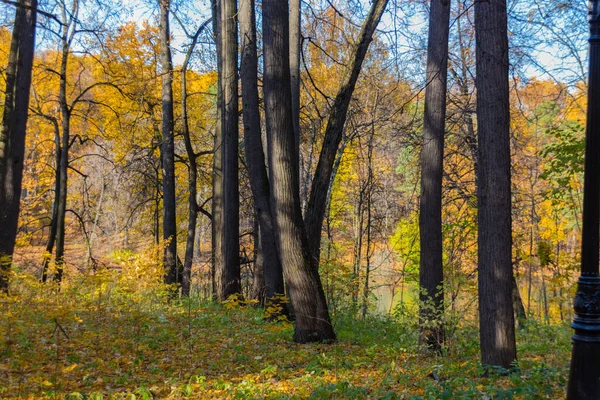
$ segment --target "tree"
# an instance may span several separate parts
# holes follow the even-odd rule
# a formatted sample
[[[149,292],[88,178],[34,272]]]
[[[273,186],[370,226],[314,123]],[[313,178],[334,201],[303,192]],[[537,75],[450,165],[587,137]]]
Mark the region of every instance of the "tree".
[[[220,7],[220,29],[221,67],[222,67],[220,88],[221,96],[221,122],[222,146],[220,150],[222,155],[222,200],[223,204],[222,259],[221,268],[215,269],[216,294],[217,298],[223,300],[233,294],[241,293],[239,249],[239,192],[238,159],[238,80],[237,65],[238,61],[237,36],[237,0],[222,0]]]
[[[25,142],[35,41],[35,31],[37,12],[37,0],[19,0],[17,5],[10,49],[8,66],[6,72],[6,86],[4,106],[0,136],[0,290],[6,291],[8,287],[8,272],[11,265],[17,234],[25,151]]]
[[[163,238],[165,242],[164,257],[165,283],[169,284],[178,283],[180,279],[177,267],[177,234],[176,211],[175,182],[174,137],[173,86],[173,68],[171,56],[169,15],[170,11],[170,0],[159,0],[160,14],[160,41],[161,45],[160,64],[162,79],[162,124],[161,128],[162,136],[161,151],[163,198]]]
[[[264,82],[264,99],[265,103],[269,169],[270,173],[271,205],[277,241],[277,247],[283,263],[283,271],[296,317],[294,340],[298,343],[335,340],[335,334],[330,321],[328,309],[315,260],[311,255],[301,213],[299,193],[299,169],[294,156],[295,141],[292,114],[291,88],[289,58],[289,16],[288,1],[274,0],[264,0],[263,5]]]
[[[507,32],[507,6],[505,0],[492,0],[475,4],[476,57],[478,136],[478,246],[480,341],[482,363],[486,366],[498,366],[509,369],[516,358],[515,330],[511,286],[512,270],[510,138],[508,37]]]
[[[258,64],[256,38],[255,0],[240,0],[239,17],[241,33],[241,65],[240,72],[241,76],[244,126],[244,139],[247,167],[257,215],[259,233],[258,238],[259,242],[257,259],[261,261],[254,267],[264,269],[256,276],[262,276],[263,280],[257,279],[254,289],[255,297],[262,303],[269,301],[277,295],[284,295],[284,289],[281,260],[277,251],[270,201],[269,180],[265,163],[265,156],[262,143],[259,104],[258,79]]]
[[[318,266],[320,257],[321,232],[327,204],[327,196],[333,171],[334,162],[343,136],[343,132],[350,103],[364,60],[375,31],[389,0],[375,0],[372,4],[359,36],[358,43],[353,51],[352,61],[348,68],[348,73],[343,77],[341,85],[332,107],[325,132],[325,136],[316,170],[312,181],[310,195],[305,218],[306,229],[309,241],[309,247],[312,255],[315,260],[314,264]]]
[[[442,188],[446,103],[450,6],[450,0],[431,0],[430,10],[427,67],[423,135],[423,145],[421,155],[421,189],[419,223],[420,227],[420,285],[421,317],[423,321],[421,328],[421,340],[432,348],[439,349],[444,340],[444,327],[439,319],[444,309],[442,227]]]

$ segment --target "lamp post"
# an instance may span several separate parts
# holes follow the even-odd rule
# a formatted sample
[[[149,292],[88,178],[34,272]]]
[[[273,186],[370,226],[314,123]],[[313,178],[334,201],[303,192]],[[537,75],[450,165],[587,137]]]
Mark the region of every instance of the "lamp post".
[[[581,264],[581,274],[574,303],[575,317],[571,326],[574,330],[572,354],[567,396],[567,400],[586,399],[600,399],[600,281],[599,270],[600,216],[600,0],[590,0],[589,76],[585,158],[583,222]]]

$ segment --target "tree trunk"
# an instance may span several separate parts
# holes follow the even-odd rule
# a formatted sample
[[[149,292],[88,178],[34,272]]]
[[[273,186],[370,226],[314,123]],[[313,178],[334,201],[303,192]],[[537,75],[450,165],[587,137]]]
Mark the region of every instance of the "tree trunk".
[[[161,147],[163,198],[163,239],[165,243],[164,255],[165,283],[170,284],[179,282],[177,264],[177,236],[176,213],[175,182],[174,143],[174,131],[173,92],[172,86],[173,78],[173,68],[171,56],[169,18],[170,0],[159,0],[160,10],[160,63],[162,78],[162,140]]]
[[[188,297],[190,293],[191,281],[191,272],[194,255],[194,250],[196,238],[196,232],[197,218],[199,210],[197,196],[197,177],[198,171],[197,160],[197,156],[193,148],[190,135],[187,102],[187,72],[191,56],[194,50],[200,35],[207,25],[209,21],[200,25],[194,36],[186,54],[181,73],[182,97],[181,102],[183,126],[183,132],[184,142],[189,163],[188,188],[188,226],[186,240],[186,246],[182,277],[182,296]]]
[[[508,76],[509,71],[506,0],[490,0],[475,3],[476,54],[477,58],[476,72],[478,131],[479,146],[478,161],[478,262],[479,284],[480,340],[482,362],[483,366],[498,366],[508,369],[516,359],[515,330],[511,286],[512,273],[511,200],[509,85]]]
[[[222,72],[221,78],[222,100],[221,118],[222,126],[222,173],[223,229],[222,233],[223,249],[223,258],[222,269],[216,271],[217,293],[217,299],[224,300],[233,294],[241,294],[240,266],[239,253],[239,188],[238,165],[238,101],[237,44],[237,2],[233,0],[222,0],[220,12],[221,58]]]
[[[218,298],[218,284],[221,280],[220,275],[224,268],[223,262],[223,196],[222,171],[223,165],[222,152],[223,142],[221,117],[222,119],[222,104],[223,100],[221,87],[222,75],[221,39],[220,26],[220,18],[221,1],[217,0],[211,0],[213,34],[216,46],[218,83],[217,84],[217,96],[216,119],[214,138],[213,155],[212,190],[212,281],[213,298]]]
[[[450,14],[450,0],[432,0],[430,10],[425,102],[424,109],[423,145],[421,155],[421,190],[419,219],[420,235],[420,315],[422,322],[420,329],[420,341],[433,350],[439,351],[444,341],[444,327],[441,320],[444,310],[443,269],[442,208],[442,189],[447,81],[449,24]]]
[[[364,60],[376,28],[387,5],[389,0],[375,0],[372,4],[368,15],[363,25],[359,38],[358,44],[354,52],[348,74],[342,80],[342,84],[333,104],[326,128],[324,140],[312,184],[305,219],[310,251],[313,258],[315,267],[319,266],[321,235],[322,226],[326,208],[328,187],[332,174],[333,166],[342,137],[347,114],[352,95]]]
[[[20,0],[17,5],[9,55],[9,60],[6,72],[6,86],[4,106],[0,136],[0,227],[0,290],[8,291],[8,275],[12,262],[18,228],[18,220],[20,209],[20,202],[25,153],[25,141],[29,103],[29,98],[35,42],[35,33],[37,0]]]
[[[299,168],[300,136],[300,67],[301,45],[302,41],[301,36],[301,0],[290,0],[289,9],[290,33],[289,37],[290,43],[290,70],[292,105],[292,111],[295,141],[295,153],[296,161]]]
[[[332,327],[324,294],[318,274],[316,264],[311,256],[301,214],[299,192],[299,170],[294,158],[295,139],[293,126],[289,58],[289,17],[288,2],[280,0],[263,0],[264,88],[271,194],[271,204],[276,233],[277,247],[283,263],[284,273],[296,318],[294,340],[298,343],[335,340],[335,334]]]
[[[257,258],[261,263],[256,264],[255,268],[265,267],[261,274],[264,278],[264,289],[255,287],[254,292],[264,294],[264,300],[269,301],[277,295],[284,295],[284,288],[282,267],[276,245],[271,209],[269,201],[270,196],[269,181],[265,163],[265,157],[262,143],[259,104],[258,81],[258,68],[256,39],[255,0],[240,0],[239,18],[241,33],[241,73],[244,131],[244,137],[247,167],[259,225],[259,242]]]

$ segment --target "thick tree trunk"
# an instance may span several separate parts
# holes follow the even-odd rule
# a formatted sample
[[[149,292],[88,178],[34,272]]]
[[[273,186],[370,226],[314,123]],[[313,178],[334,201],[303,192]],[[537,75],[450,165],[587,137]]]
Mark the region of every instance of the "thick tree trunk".
[[[12,262],[18,227],[18,222],[25,153],[25,141],[33,60],[34,55],[37,0],[20,0],[17,6],[6,74],[6,86],[4,106],[0,136],[0,290],[7,291],[9,282],[8,275]]]
[[[420,231],[420,302],[420,315],[422,322],[420,329],[420,340],[434,350],[439,350],[444,342],[444,327],[441,319],[444,309],[442,223],[442,188],[446,103],[450,6],[450,0],[431,0],[430,10],[425,102],[424,109],[423,145],[421,155],[421,190],[419,219]]]
[[[263,277],[264,288],[254,288],[254,292],[265,296],[263,300],[270,301],[275,295],[284,295],[284,287],[281,260],[277,251],[270,202],[270,196],[269,181],[265,163],[265,157],[262,143],[259,104],[258,81],[258,68],[256,39],[255,0],[240,0],[239,18],[241,33],[241,73],[244,131],[246,158],[251,187],[255,204],[256,214],[259,224],[259,242],[257,258],[261,262],[256,264],[255,268],[265,268],[259,275]]]
[[[509,74],[506,0],[492,0],[475,3],[475,21],[477,56],[476,72],[478,131],[478,227],[478,252],[480,335],[482,362],[485,366],[498,366],[509,369],[516,358],[515,331],[512,297],[511,208],[509,83],[508,78]]]
[[[271,190],[271,203],[278,249],[283,265],[285,278],[296,317],[294,340],[298,342],[324,341],[335,340],[335,335],[330,320],[326,301],[314,260],[311,256],[301,214],[299,192],[299,170],[294,158],[295,139],[293,126],[289,60],[289,17],[288,2],[280,0],[263,0],[264,67],[264,92],[266,116],[269,166]]]
[[[212,283],[213,297],[216,299],[219,293],[218,284],[221,280],[221,273],[224,269],[223,261],[223,226],[224,222],[223,215],[223,186],[222,182],[223,178],[222,170],[223,166],[222,151],[223,144],[222,129],[222,104],[223,100],[221,87],[222,73],[221,41],[220,24],[220,17],[221,1],[217,0],[211,0],[213,33],[216,47],[218,80],[217,85],[217,96],[216,119],[214,138],[213,155],[212,190],[212,257]]]
[[[375,0],[372,4],[368,15],[364,23],[359,37],[359,41],[352,58],[347,75],[343,77],[341,86],[333,104],[326,128],[323,144],[313,180],[308,204],[305,217],[306,229],[309,241],[309,247],[314,260],[314,265],[318,268],[320,255],[321,231],[326,208],[328,187],[333,171],[333,166],[342,137],[347,114],[352,95],[364,60],[376,28],[387,5],[389,0]]]
[[[172,84],[173,80],[173,70],[170,43],[170,31],[169,20],[170,0],[159,0],[160,12],[160,42],[161,46],[160,63],[162,78],[162,140],[161,147],[163,198],[163,239],[166,243],[164,253],[165,283],[170,284],[179,282],[177,263],[177,237],[176,214],[175,181],[174,142],[174,127],[173,94]]]
[[[239,255],[239,188],[238,165],[238,82],[237,63],[238,59],[237,38],[237,0],[221,0],[220,20],[222,69],[221,82],[222,94],[222,108],[221,113],[223,143],[222,147],[223,177],[222,181],[223,211],[223,258],[222,269],[216,271],[217,291],[217,299],[224,300],[232,294],[241,294],[240,264]]]

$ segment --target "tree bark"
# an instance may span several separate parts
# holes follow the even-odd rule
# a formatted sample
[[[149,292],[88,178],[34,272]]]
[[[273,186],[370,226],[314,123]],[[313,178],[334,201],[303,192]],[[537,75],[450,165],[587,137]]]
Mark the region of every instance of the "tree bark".
[[[204,22],[206,23],[201,24],[194,36],[186,54],[181,73],[182,97],[181,103],[183,126],[183,132],[184,142],[189,163],[188,188],[188,226],[186,238],[186,246],[182,278],[182,296],[188,297],[190,293],[191,281],[191,271],[193,262],[196,237],[196,232],[197,218],[199,210],[197,195],[197,177],[198,171],[197,156],[192,145],[190,134],[187,101],[188,94],[187,89],[187,72],[191,56],[194,50],[200,35],[207,25],[209,21]]]
[[[244,137],[247,167],[259,225],[259,232],[258,239],[261,243],[257,248],[257,259],[261,262],[256,264],[255,268],[264,268],[260,275],[264,278],[264,288],[254,288],[254,292],[265,295],[263,299],[258,299],[261,303],[272,300],[275,296],[284,294],[284,286],[281,260],[277,251],[270,202],[269,180],[265,163],[265,156],[262,143],[259,104],[258,81],[258,64],[256,38],[255,0],[240,0],[239,18],[241,33],[241,74],[244,132]]]
[[[222,91],[221,87],[222,75],[222,65],[221,48],[220,17],[221,1],[217,0],[211,0],[213,33],[216,47],[218,80],[217,85],[217,96],[216,119],[214,138],[213,155],[212,190],[212,249],[212,283],[213,297],[217,300],[219,291],[218,284],[221,280],[221,273],[224,269],[223,260],[223,226],[224,222],[223,217],[223,186],[222,182],[223,178],[222,170],[223,166],[222,152],[223,142],[221,117],[222,119]]]
[[[319,265],[320,254],[321,232],[326,207],[329,182],[333,171],[333,166],[339,146],[343,136],[343,131],[349,106],[361,69],[364,60],[376,28],[387,5],[389,0],[375,0],[372,4],[368,15],[363,25],[359,38],[358,45],[354,51],[348,74],[342,80],[342,84],[333,104],[326,128],[324,140],[312,184],[305,219],[310,251],[314,260],[315,268]]]
[[[509,72],[506,0],[491,0],[475,3],[476,56],[478,136],[479,147],[478,158],[478,262],[479,284],[480,340],[482,362],[483,366],[497,366],[509,369],[516,358],[515,332],[511,285],[512,274],[511,199],[510,156]]]
[[[290,71],[293,121],[295,140],[295,153],[296,161],[299,168],[300,136],[300,67],[301,45],[301,0],[290,0],[290,12],[289,16],[290,24]]]
[[[294,158],[295,139],[293,126],[289,58],[289,16],[288,1],[276,0],[263,0],[264,93],[266,116],[268,151],[271,193],[271,204],[276,233],[277,247],[283,263],[284,273],[296,318],[294,340],[298,343],[335,340],[335,334],[330,319],[325,297],[314,260],[311,256],[301,213],[299,193],[299,170]]]
[[[224,300],[234,294],[241,294],[240,264],[239,255],[239,211],[238,138],[238,79],[237,64],[238,60],[237,23],[237,0],[221,0],[220,20],[222,69],[221,83],[222,93],[222,107],[221,114],[223,143],[222,147],[223,175],[222,183],[223,207],[223,269],[217,272],[217,299]]]
[[[163,239],[165,243],[164,255],[165,283],[170,284],[179,282],[177,263],[177,237],[176,214],[175,180],[174,145],[174,127],[173,94],[172,84],[173,80],[173,69],[170,44],[170,28],[169,24],[170,0],[159,0],[160,12],[160,42],[161,46],[160,63],[162,78],[162,140],[161,147],[163,198]]]
[[[9,60],[6,72],[6,86],[4,107],[0,137],[0,290],[7,291],[9,282],[8,275],[12,261],[18,229],[18,222],[25,153],[25,142],[33,61],[34,55],[37,0],[20,0],[17,6],[14,25],[9,53]]]
[[[420,315],[422,322],[420,329],[420,341],[433,350],[439,351],[444,341],[444,327],[441,319],[444,309],[443,272],[442,204],[442,187],[447,83],[450,0],[431,0],[430,10],[426,86],[424,110],[423,145],[421,155],[421,190],[419,219],[420,231],[420,269],[419,273],[420,289]]]

